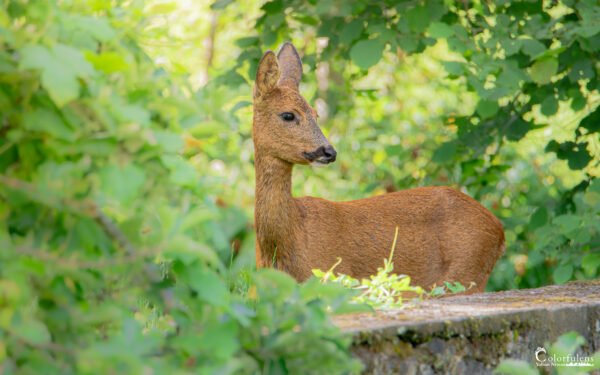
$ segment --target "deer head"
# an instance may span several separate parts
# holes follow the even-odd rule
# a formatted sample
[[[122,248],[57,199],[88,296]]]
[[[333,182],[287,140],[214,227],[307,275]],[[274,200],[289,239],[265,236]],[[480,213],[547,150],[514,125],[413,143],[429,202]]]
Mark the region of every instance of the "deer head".
[[[317,113],[302,96],[299,91],[299,85],[302,75],[302,64],[298,53],[293,45],[288,42],[283,45],[277,56],[271,51],[266,52],[259,63],[254,91],[254,114],[253,137],[257,154],[270,156],[292,164],[310,164],[316,166],[324,165],[335,161],[337,153],[325,137],[317,124]]]

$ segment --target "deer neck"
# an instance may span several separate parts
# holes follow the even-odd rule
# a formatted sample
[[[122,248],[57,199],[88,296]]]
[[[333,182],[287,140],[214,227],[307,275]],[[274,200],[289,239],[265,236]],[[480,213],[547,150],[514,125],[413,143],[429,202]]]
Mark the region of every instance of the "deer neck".
[[[291,186],[292,164],[277,158],[269,156],[263,156],[257,153],[255,159],[256,185],[255,222],[262,266],[274,266],[280,269],[287,269],[292,266],[293,256],[294,230],[298,224],[299,211],[292,197]]]

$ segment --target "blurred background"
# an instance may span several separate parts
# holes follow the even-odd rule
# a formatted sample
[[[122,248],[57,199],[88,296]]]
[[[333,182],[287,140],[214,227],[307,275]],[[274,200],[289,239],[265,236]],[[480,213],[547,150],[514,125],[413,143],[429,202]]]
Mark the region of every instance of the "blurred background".
[[[488,281],[488,291],[535,287],[598,277],[600,270],[600,105],[600,7],[596,1],[469,1],[209,0],[0,0],[0,372],[19,369],[27,373],[143,373],[148,366],[164,374],[183,368],[223,373],[297,368],[347,373],[361,367],[348,360],[348,342],[328,322],[327,313],[342,305],[338,292],[314,282],[299,286],[282,273],[254,271],[252,105],[252,87],[258,61],[267,49],[276,50],[285,41],[293,41],[305,62],[301,92],[318,111],[320,126],[338,152],[338,161],[324,169],[294,168],[293,195],[312,195],[340,202],[419,186],[448,185],[464,191],[490,209],[505,225],[507,248]]]

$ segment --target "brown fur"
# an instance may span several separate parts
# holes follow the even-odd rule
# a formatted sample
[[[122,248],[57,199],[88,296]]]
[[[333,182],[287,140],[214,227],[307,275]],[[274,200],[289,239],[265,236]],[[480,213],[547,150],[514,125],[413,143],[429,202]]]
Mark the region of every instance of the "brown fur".
[[[316,124],[316,113],[306,102],[298,90],[302,69],[300,60],[294,47],[287,42],[282,48],[276,60],[273,52],[267,52],[259,65],[255,90],[253,128],[253,138],[255,147],[256,193],[255,220],[257,233],[256,258],[258,267],[274,267],[289,273],[299,281],[307,279],[314,268],[329,269],[340,256],[342,261],[335,271],[363,279],[375,273],[390,252],[396,226],[399,230],[393,261],[395,273],[410,275],[415,285],[427,287],[447,281],[457,281],[466,286],[473,282],[477,284],[470,292],[483,291],[493,267],[504,250],[504,233],[500,221],[479,203],[462,193],[447,187],[416,188],[348,202],[333,202],[314,197],[293,198],[291,194],[291,177],[293,164],[309,164],[303,154],[329,144]],[[293,123],[283,121],[279,115],[283,112],[294,112],[297,118]]]

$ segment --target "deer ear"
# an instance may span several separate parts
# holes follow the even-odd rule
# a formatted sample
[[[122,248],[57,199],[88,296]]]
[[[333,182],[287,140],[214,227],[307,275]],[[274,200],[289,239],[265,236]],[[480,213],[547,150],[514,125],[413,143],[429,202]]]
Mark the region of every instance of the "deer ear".
[[[296,49],[291,42],[285,42],[278,53],[278,60],[281,67],[281,77],[279,81],[279,85],[298,88],[300,82],[302,77],[302,62]]]
[[[267,51],[262,58],[259,63],[256,78],[254,94],[255,97],[259,97],[269,92],[276,86],[280,76],[279,64],[275,55],[272,51]]]

